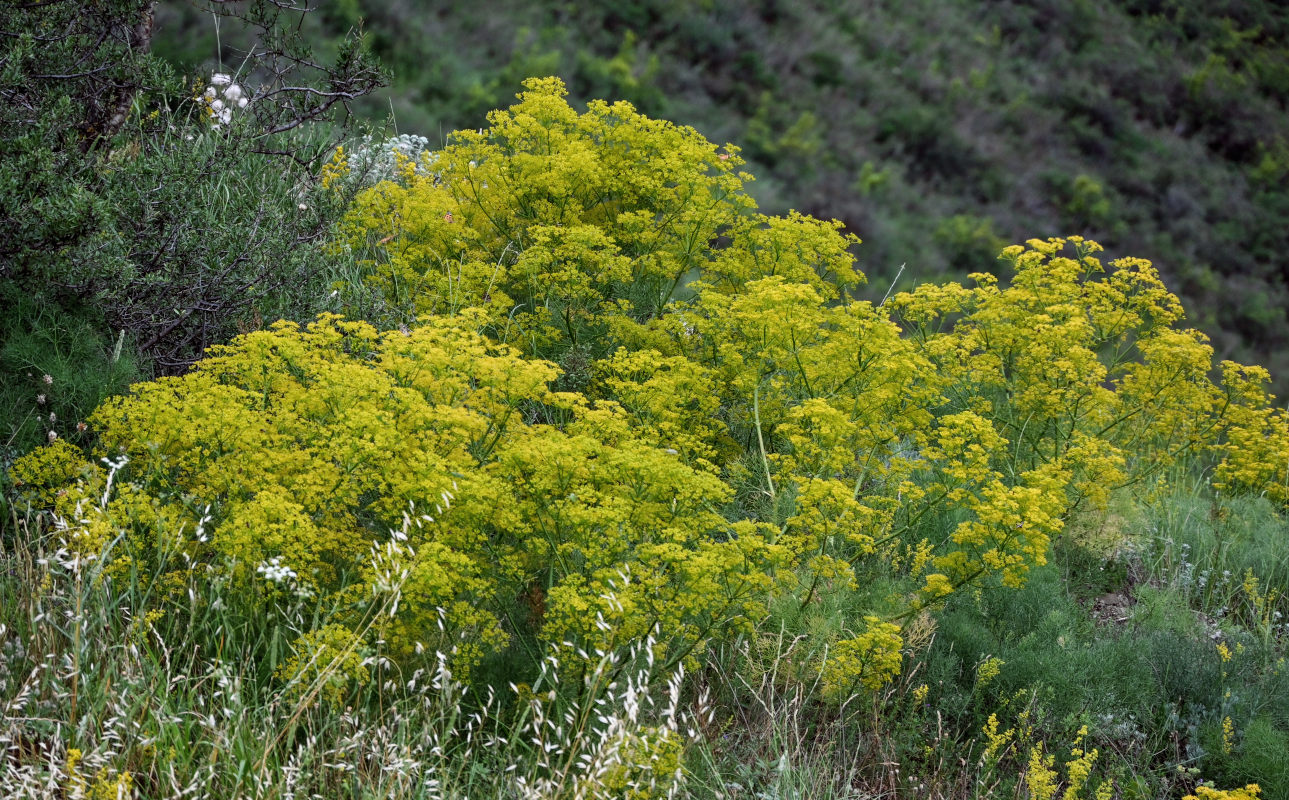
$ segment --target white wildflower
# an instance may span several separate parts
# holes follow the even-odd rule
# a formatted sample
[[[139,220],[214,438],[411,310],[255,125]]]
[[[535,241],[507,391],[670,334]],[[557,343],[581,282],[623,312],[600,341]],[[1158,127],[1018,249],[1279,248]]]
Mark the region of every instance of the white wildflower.
[[[288,566],[281,564],[281,556],[275,556],[266,562],[261,562],[256,569],[257,573],[269,581],[275,583],[282,583],[288,580],[294,580],[298,577],[296,572]]]

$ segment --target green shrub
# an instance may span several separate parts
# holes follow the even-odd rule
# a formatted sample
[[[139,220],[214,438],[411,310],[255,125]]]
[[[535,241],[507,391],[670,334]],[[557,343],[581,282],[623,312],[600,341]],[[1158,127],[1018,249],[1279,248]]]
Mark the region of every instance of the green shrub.
[[[150,53],[154,3],[114,0],[85,9],[61,3],[16,7],[3,23],[0,128],[0,214],[9,222],[0,233],[0,277],[40,306],[86,317],[86,323],[121,331],[163,372],[185,369],[206,347],[280,316],[310,317],[325,306],[329,267],[316,247],[344,203],[315,190],[317,167],[334,142],[334,132],[319,129],[341,101],[371,91],[383,77],[353,36],[339,50],[333,64],[302,56],[303,48],[277,6],[223,11],[222,16],[257,28],[254,51],[237,74],[209,73],[187,80]]]

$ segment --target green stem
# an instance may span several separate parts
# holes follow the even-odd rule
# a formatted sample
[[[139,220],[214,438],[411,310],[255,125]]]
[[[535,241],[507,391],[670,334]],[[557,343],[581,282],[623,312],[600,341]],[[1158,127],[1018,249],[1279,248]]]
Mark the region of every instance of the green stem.
[[[759,381],[754,390],[754,419],[759,449],[765,475],[768,487],[768,494],[772,499],[776,498],[776,490],[772,478],[762,434],[762,427],[759,412]]]

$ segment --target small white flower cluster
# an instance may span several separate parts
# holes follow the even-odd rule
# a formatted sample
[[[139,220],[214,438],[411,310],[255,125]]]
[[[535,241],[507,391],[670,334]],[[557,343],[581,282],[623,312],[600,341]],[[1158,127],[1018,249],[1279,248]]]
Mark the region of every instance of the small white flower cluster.
[[[267,561],[261,562],[256,568],[256,572],[267,581],[282,587],[299,600],[308,600],[315,597],[315,589],[306,581],[300,581],[297,571],[282,563],[281,556],[274,556]]]
[[[376,141],[369,135],[363,137],[362,141],[354,145],[348,154],[347,164],[349,176],[358,176],[364,183],[373,185],[380,182],[397,179],[399,162],[410,162],[415,170],[421,170],[437,159],[437,154],[429,151],[429,140],[422,136],[403,134],[381,141]]]
[[[274,556],[266,562],[261,562],[256,569],[257,573],[270,582],[279,584],[289,581],[296,581],[297,573],[288,566],[281,564],[281,556]]]
[[[211,79],[211,85],[207,87],[203,95],[210,117],[214,120],[213,129],[229,124],[232,119],[233,107],[244,108],[249,104],[249,99],[242,88],[238,84],[234,83],[230,75],[222,73],[215,73]]]

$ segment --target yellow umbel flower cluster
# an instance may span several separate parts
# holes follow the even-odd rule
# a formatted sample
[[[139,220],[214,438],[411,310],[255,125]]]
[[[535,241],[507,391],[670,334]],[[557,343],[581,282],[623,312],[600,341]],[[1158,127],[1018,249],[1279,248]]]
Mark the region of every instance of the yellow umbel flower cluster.
[[[1053,755],[1045,754],[1041,741],[1038,746],[1031,748],[1025,779],[1028,789],[1030,800],[1055,800],[1060,782]],[[1085,750],[1082,743],[1088,732],[1085,725],[1078,733],[1070,751],[1071,759],[1066,765],[1065,791],[1060,794],[1060,800],[1081,800],[1093,767],[1099,755],[1096,749]],[[1092,796],[1092,800],[1109,800],[1114,794],[1114,783],[1108,780],[1102,782]]]
[[[1258,800],[1261,794],[1261,787],[1256,784],[1249,784],[1244,787],[1227,790],[1221,790],[1202,785],[1196,788],[1195,794],[1188,795],[1182,800]]]

